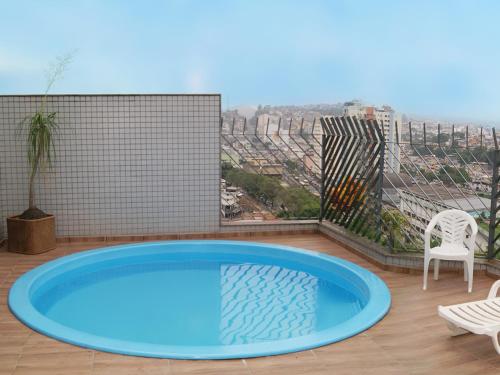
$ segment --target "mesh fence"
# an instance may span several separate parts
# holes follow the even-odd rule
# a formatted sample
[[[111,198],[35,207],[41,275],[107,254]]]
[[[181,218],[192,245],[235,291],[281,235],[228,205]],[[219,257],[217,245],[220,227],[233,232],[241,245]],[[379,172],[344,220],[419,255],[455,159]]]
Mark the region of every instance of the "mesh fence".
[[[424,231],[431,218],[440,211],[452,208],[464,210],[476,219],[479,229],[476,239],[478,256],[493,256],[499,247],[497,243],[500,230],[496,219],[498,183],[498,147],[494,128],[445,125],[434,123],[385,123],[353,117],[287,118],[268,116],[265,120],[238,118],[225,118],[221,119],[222,169],[223,177],[221,215],[226,220],[308,219],[317,218],[338,224],[358,235],[370,238],[394,252],[422,252]]]
[[[224,220],[262,220],[289,219],[318,219],[320,210],[321,166],[322,133],[321,126],[316,120],[269,118],[265,121],[248,121],[244,118],[223,118],[221,123],[222,163],[222,196],[221,213]]]

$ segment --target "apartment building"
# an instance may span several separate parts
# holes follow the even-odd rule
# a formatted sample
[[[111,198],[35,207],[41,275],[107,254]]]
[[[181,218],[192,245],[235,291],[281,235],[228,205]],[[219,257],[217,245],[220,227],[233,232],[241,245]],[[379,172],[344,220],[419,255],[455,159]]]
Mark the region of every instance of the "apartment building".
[[[396,128],[396,124],[400,125],[402,121],[401,114],[397,113],[389,106],[378,107],[365,105],[360,101],[355,100],[344,104],[343,116],[355,116],[367,120],[376,120],[380,126],[386,140],[385,161],[384,171],[387,173],[400,173],[400,147],[398,143],[400,135]]]

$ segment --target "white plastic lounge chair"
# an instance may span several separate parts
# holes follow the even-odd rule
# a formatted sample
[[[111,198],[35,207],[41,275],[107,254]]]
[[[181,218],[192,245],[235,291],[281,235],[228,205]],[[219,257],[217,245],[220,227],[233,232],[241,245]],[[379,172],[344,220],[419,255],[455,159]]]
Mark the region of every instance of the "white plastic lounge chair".
[[[496,351],[500,356],[500,346],[498,337],[500,330],[500,297],[496,296],[500,287],[500,280],[497,280],[491,288],[486,300],[477,301],[449,306],[438,306],[438,314],[447,321],[449,327],[452,331],[454,336],[470,332],[476,334],[487,335],[491,337]]]
[[[424,275],[423,288],[425,291],[427,287],[427,278],[430,261],[434,258],[434,280],[438,280],[440,259],[447,260],[464,261],[464,280],[468,282],[468,293],[472,291],[474,260],[475,239],[478,231],[477,225],[473,217],[467,213],[460,210],[452,209],[443,211],[434,216],[428,225],[425,231]],[[436,247],[430,248],[431,233],[437,225],[439,225],[441,237],[441,245]],[[471,227],[470,234],[467,239],[467,227]]]

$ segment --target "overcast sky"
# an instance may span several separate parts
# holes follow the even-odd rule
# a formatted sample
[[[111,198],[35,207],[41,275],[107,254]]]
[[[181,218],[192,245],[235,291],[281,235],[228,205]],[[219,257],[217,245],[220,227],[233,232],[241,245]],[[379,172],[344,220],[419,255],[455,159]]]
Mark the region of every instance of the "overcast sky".
[[[303,1],[142,0],[42,0],[0,0],[0,94],[39,93],[44,89],[44,70],[55,57],[71,50],[77,50],[74,60],[63,80],[56,84],[52,93],[222,93],[223,105],[332,103],[358,98],[372,104],[389,104],[402,112],[432,116],[466,118],[487,121],[500,121],[500,1],[469,0],[357,1]]]

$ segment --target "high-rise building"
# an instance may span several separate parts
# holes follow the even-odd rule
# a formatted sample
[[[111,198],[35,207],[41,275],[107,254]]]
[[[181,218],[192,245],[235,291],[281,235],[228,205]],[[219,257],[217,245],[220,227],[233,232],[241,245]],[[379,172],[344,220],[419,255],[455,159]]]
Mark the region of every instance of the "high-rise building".
[[[358,118],[368,120],[376,120],[380,126],[385,138],[386,143],[384,171],[387,173],[400,173],[400,158],[399,133],[396,128],[396,124],[401,125],[402,116],[390,107],[385,105],[381,107],[367,106],[360,101],[356,100],[344,103],[344,116],[355,116]]]

